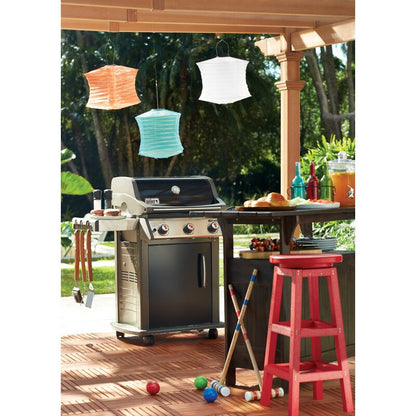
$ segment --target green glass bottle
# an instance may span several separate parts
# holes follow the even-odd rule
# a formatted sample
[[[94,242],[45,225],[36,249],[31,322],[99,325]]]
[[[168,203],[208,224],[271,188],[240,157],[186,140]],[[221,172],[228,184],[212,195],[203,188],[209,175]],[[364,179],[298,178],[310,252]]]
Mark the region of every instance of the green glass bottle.
[[[324,199],[329,201],[333,201],[334,199],[334,189],[333,185],[332,180],[329,174],[327,161],[325,160],[324,165],[323,163],[324,174],[320,180],[319,188],[320,190],[320,199]]]
[[[305,184],[301,176],[301,167],[300,162],[295,162],[295,176],[292,182],[291,190],[292,194],[292,199],[297,197],[304,198],[305,198]]]

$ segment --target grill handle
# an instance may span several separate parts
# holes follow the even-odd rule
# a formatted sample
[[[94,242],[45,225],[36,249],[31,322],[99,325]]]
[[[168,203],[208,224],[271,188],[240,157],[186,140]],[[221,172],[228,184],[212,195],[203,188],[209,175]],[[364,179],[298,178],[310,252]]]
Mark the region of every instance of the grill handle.
[[[199,263],[198,272],[198,287],[201,288],[206,288],[206,266],[205,257],[202,253],[198,253],[198,265]]]

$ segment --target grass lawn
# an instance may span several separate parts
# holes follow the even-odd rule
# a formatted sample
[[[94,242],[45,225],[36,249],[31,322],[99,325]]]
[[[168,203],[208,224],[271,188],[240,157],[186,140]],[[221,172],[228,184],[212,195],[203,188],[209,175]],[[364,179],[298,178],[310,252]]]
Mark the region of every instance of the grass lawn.
[[[110,266],[105,266],[103,267],[93,267],[93,279],[94,293],[97,294],[115,293],[114,267]],[[62,268],[61,271],[61,296],[72,296],[72,290],[74,286],[74,272],[72,268]],[[83,284],[82,280],[78,283],[82,294],[83,292]],[[85,285],[85,294],[88,290],[88,281]]]

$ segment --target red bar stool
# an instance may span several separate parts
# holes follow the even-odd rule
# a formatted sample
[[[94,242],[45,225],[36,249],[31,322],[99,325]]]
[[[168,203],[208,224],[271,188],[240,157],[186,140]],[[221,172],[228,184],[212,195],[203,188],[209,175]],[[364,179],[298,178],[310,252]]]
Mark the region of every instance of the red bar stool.
[[[340,381],[344,411],[350,413],[354,411],[349,369],[348,365],[339,291],[337,271],[333,264],[342,261],[342,254],[317,254],[295,255],[270,255],[270,261],[274,265],[273,281],[264,367],[261,400],[263,407],[270,404],[273,375],[288,381],[289,385],[288,406],[288,416],[299,416],[299,390],[301,382],[313,382],[313,399],[318,400],[323,399],[323,380],[339,379]],[[331,324],[320,319],[318,276],[327,276],[328,288],[332,320]],[[290,321],[279,321],[284,276],[290,276],[291,282]],[[326,363],[321,360],[321,336],[334,336],[337,364]],[[278,334],[290,337],[289,363],[274,363]],[[302,278],[308,278],[309,306],[309,319],[301,320],[302,302]],[[301,362],[300,358],[301,338],[311,337],[311,346],[312,360]]]

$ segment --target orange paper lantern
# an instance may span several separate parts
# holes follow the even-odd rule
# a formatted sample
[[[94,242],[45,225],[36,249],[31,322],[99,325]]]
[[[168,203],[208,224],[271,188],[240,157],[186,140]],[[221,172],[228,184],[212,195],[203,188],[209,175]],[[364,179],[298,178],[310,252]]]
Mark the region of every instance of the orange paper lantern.
[[[90,90],[89,99],[86,106],[90,108],[103,109],[107,110],[114,109],[119,109],[137,104],[141,102],[137,95],[135,87],[135,78],[139,69],[116,65],[108,65],[84,74],[88,81]]]

